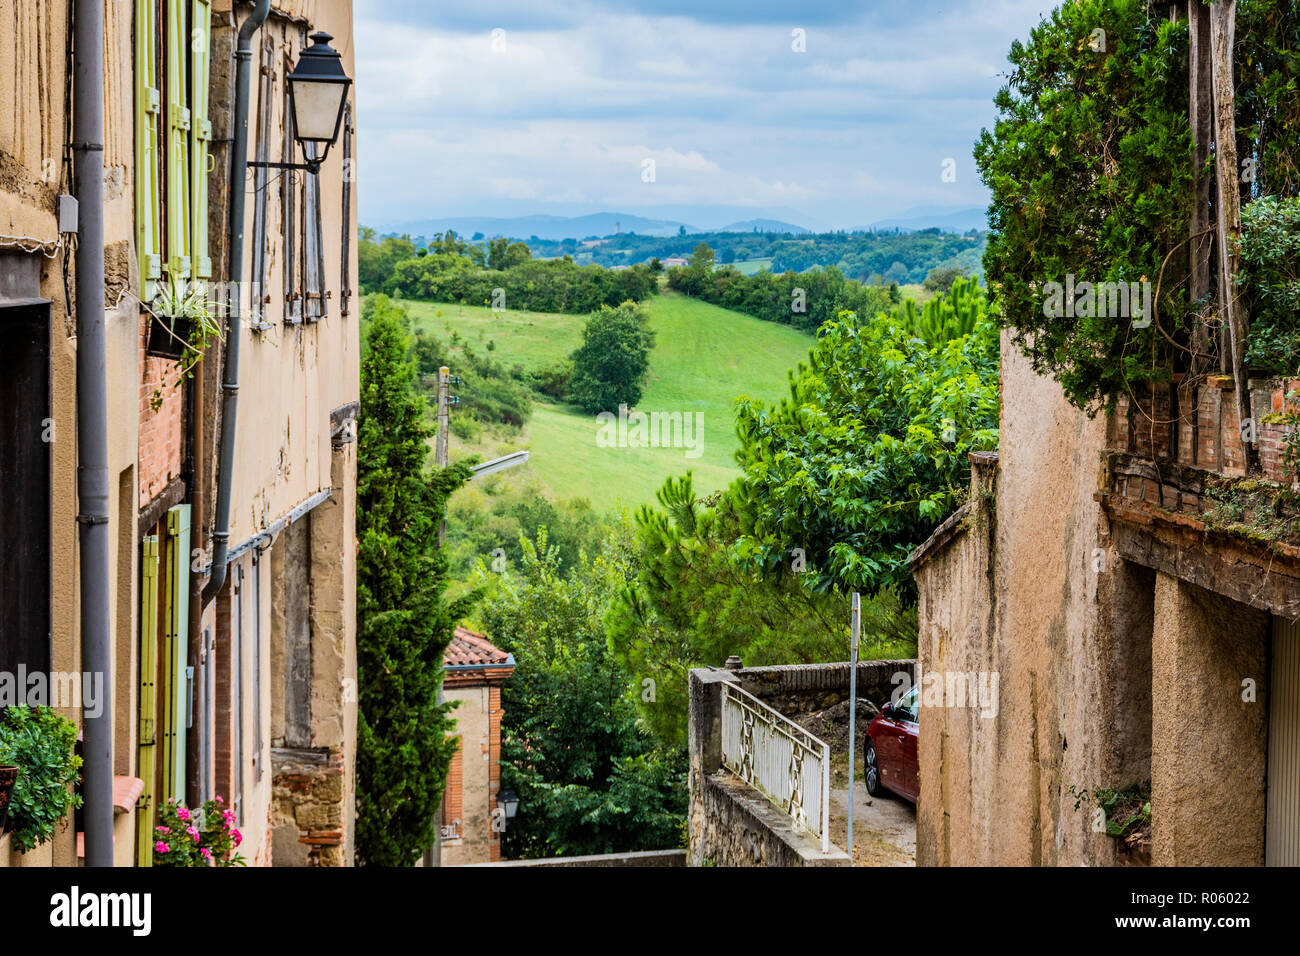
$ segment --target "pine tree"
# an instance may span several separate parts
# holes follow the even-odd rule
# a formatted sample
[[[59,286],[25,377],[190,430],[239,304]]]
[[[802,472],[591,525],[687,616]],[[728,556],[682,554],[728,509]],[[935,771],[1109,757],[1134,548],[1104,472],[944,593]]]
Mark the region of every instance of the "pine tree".
[[[449,604],[444,598],[448,563],[436,544],[448,496],[471,476],[468,462],[431,473],[426,470],[431,429],[426,423],[426,406],[417,389],[400,310],[378,295],[369,312],[368,348],[362,363],[362,398],[358,424],[357,563],[358,658],[357,845],[360,860],[369,865],[410,865],[434,842],[435,819],[455,745],[448,705],[437,703],[445,649],[474,595]]]

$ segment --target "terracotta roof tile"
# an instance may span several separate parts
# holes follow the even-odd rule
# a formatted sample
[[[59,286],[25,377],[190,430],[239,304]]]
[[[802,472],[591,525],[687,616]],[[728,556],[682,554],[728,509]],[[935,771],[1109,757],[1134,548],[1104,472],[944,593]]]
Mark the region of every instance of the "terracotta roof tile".
[[[444,666],[503,665],[508,663],[509,655],[495,646],[482,635],[461,627],[456,627],[453,640],[444,652]]]

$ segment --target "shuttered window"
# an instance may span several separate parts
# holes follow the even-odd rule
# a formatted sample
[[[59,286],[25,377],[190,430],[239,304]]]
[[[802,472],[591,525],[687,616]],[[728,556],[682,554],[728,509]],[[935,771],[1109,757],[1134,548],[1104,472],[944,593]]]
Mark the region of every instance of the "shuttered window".
[[[255,194],[252,251],[253,285],[250,297],[249,321],[253,331],[262,331],[269,327],[265,308],[269,287],[270,254],[268,228],[270,172],[264,165],[254,169]],[[262,44],[257,117],[256,161],[267,163],[273,111],[272,102],[276,77],[275,68],[275,45],[271,37],[267,35]]]
[[[158,13],[154,0],[138,0],[136,7],[135,42],[136,78],[135,156],[136,241],[141,283],[141,298],[147,302],[154,298],[162,269],[160,223],[160,125],[162,102],[159,80]]]
[[[156,803],[156,720],[157,692],[159,540],[157,534],[143,538],[141,546],[141,606],[140,615],[138,763],[137,775],[145,784],[137,806],[137,866],[147,867],[152,865],[153,828]]]
[[[211,265],[208,242],[208,181],[212,124],[208,117],[210,76],[211,0],[192,0],[190,25],[191,53],[190,59],[191,81],[190,103],[192,116],[190,145],[191,159],[191,210],[190,245],[194,279],[211,279]]]
[[[190,46],[186,12],[187,0],[167,0],[167,92],[168,146],[166,172],[166,239],[167,269],[171,280],[190,278],[190,196],[189,192],[191,119],[187,81]]]
[[[353,150],[353,138],[352,109],[350,103],[345,106],[343,125],[343,154],[341,256],[340,314],[348,317],[352,294],[351,267],[351,225],[352,183],[355,177]]]
[[[211,64],[211,0],[137,0],[135,24],[136,115],[135,146],[136,240],[143,302],[153,301],[164,275],[172,280],[206,279],[212,277],[208,245],[208,184],[212,127],[208,117]]]
[[[321,201],[319,176],[308,173],[304,177],[303,223],[304,227],[303,256],[304,301],[304,320],[308,322],[317,321],[325,316],[324,263],[321,216]],[[319,146],[313,143],[303,146],[308,158],[313,160],[318,154]]]

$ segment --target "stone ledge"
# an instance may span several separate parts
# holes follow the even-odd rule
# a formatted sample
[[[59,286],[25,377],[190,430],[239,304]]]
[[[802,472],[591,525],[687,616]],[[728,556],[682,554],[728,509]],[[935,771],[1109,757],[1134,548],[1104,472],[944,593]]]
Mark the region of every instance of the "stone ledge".
[[[725,770],[704,777],[701,798],[706,824],[690,851],[693,865],[807,867],[850,866],[849,856],[834,844],[824,854],[819,840],[803,828],[793,824],[788,816],[774,806],[756,790],[743,783]]]

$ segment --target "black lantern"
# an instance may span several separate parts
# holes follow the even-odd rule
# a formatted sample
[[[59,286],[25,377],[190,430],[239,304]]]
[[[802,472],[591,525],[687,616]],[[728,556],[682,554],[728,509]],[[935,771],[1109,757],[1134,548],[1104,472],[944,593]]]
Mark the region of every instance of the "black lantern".
[[[497,804],[502,809],[505,819],[509,820],[515,817],[518,809],[519,799],[513,790],[508,788],[501,791],[497,796]]]
[[[344,115],[351,80],[344,71],[340,54],[329,45],[333,37],[326,32],[315,32],[310,37],[312,44],[303,51],[294,69],[287,77],[290,114],[286,121],[291,124],[294,137],[302,147],[306,162],[302,164],[266,162],[249,162],[250,166],[290,169],[304,169],[317,174],[331,146],[337,141]]]

